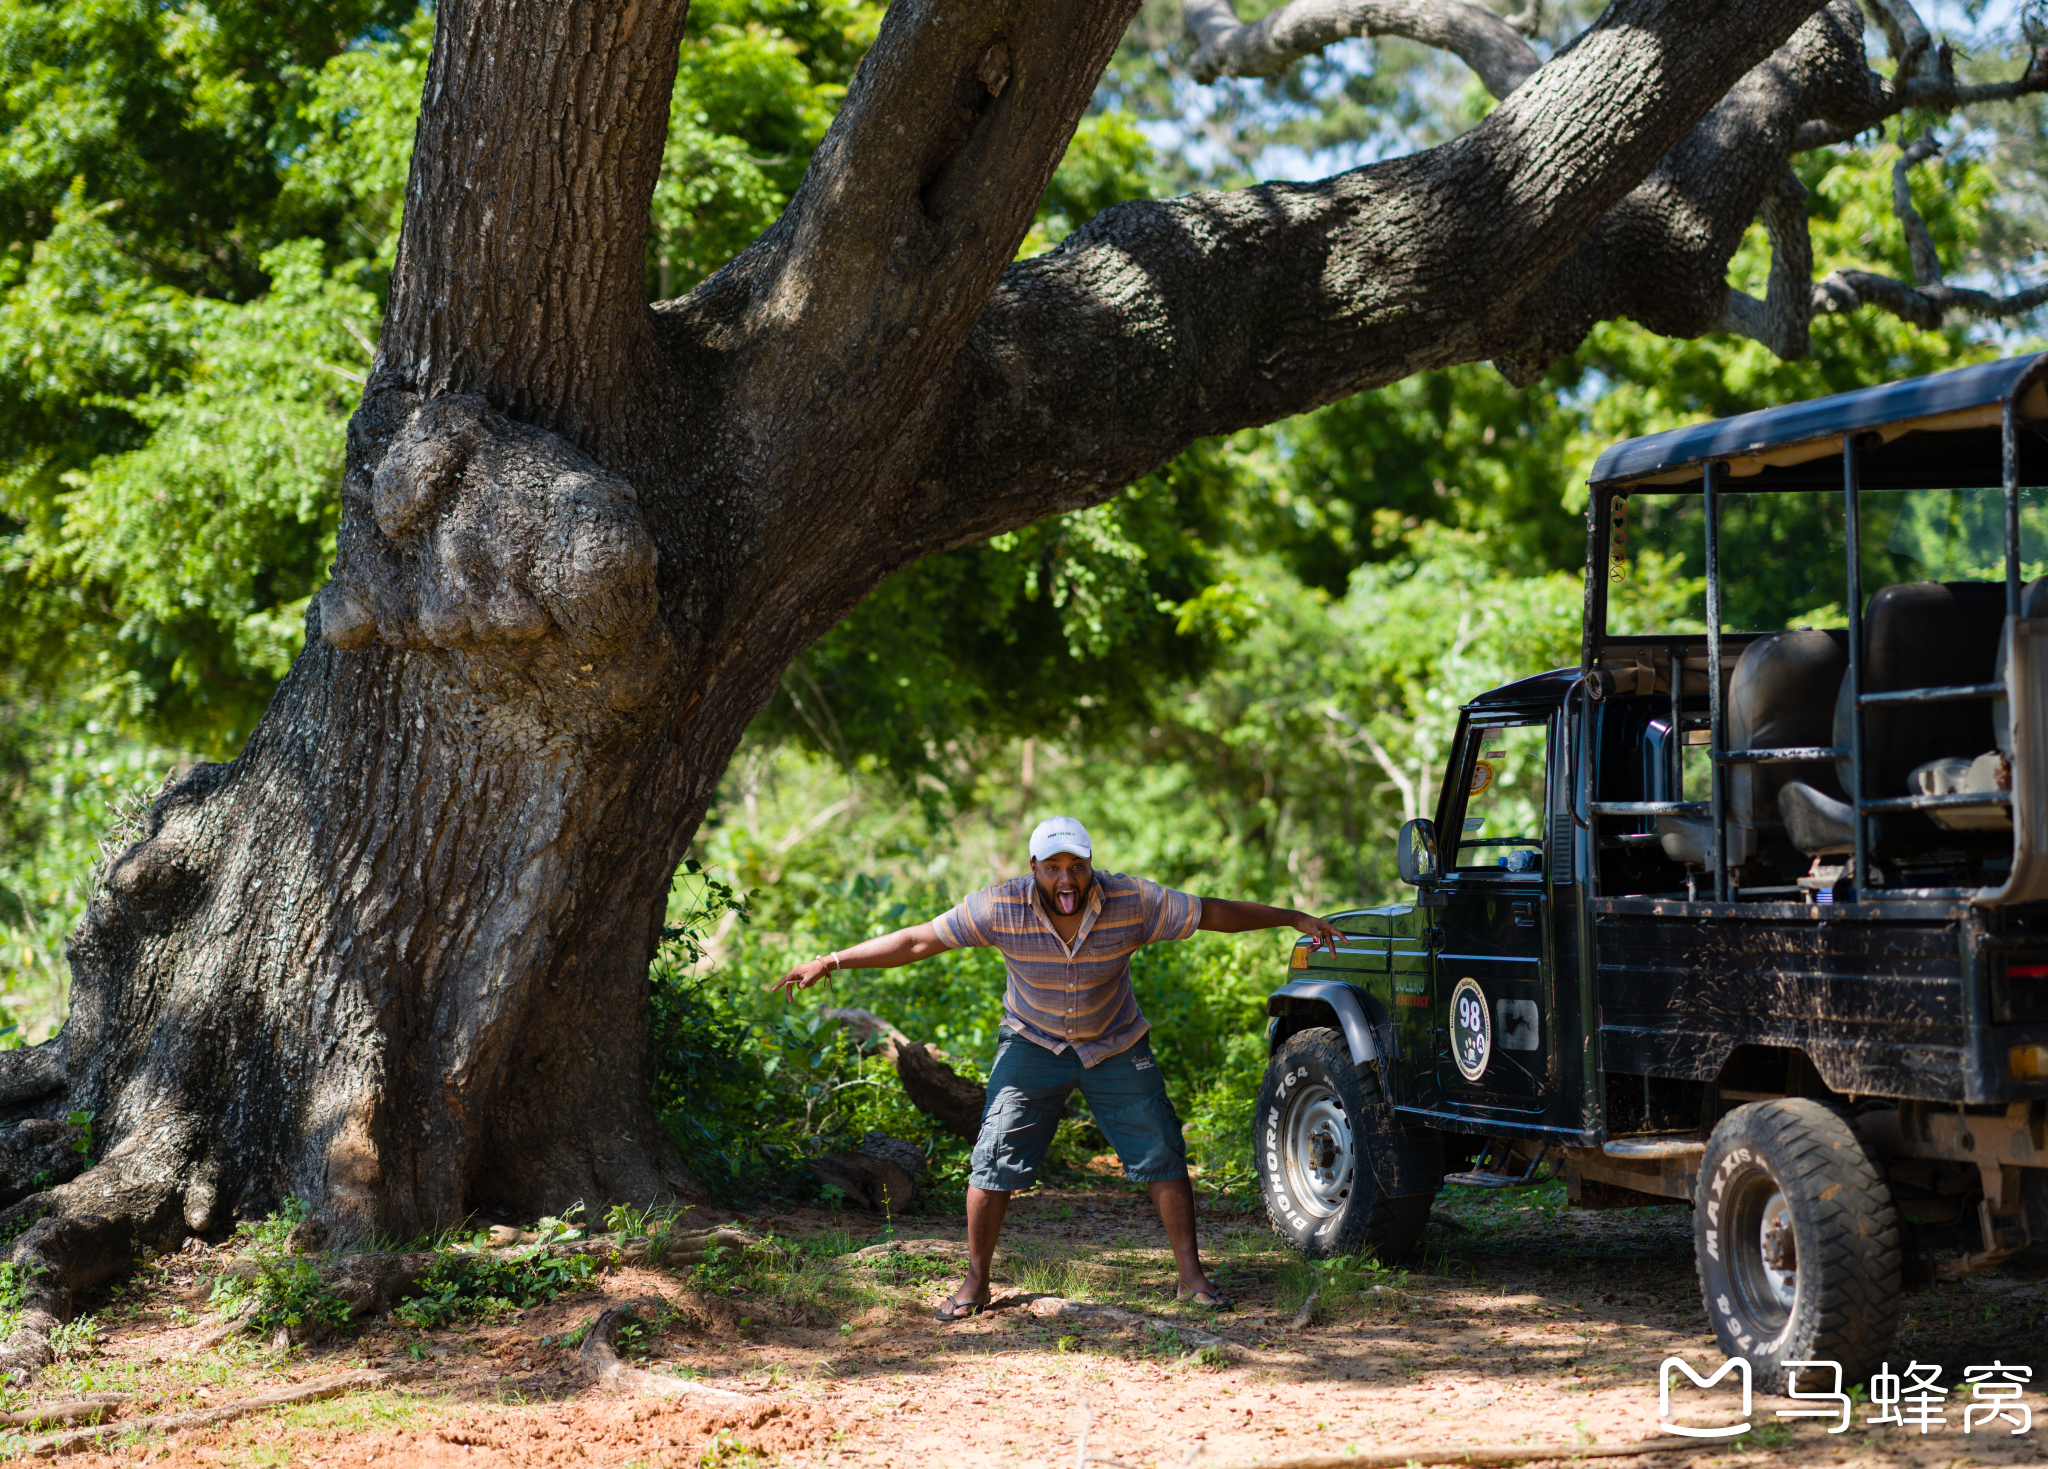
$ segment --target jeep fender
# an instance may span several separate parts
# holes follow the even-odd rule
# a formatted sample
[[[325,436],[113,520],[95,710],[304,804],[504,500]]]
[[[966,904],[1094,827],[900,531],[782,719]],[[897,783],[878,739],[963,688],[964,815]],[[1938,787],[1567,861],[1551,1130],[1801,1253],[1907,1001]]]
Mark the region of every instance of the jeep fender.
[[[1268,995],[1267,1014],[1274,1018],[1268,1029],[1269,1057],[1295,1032],[1318,1025],[1338,1029],[1344,1036],[1354,1065],[1378,1064],[1384,1050],[1377,1037],[1391,1034],[1386,1015],[1376,998],[1345,982],[1330,980],[1303,979],[1290,981]]]

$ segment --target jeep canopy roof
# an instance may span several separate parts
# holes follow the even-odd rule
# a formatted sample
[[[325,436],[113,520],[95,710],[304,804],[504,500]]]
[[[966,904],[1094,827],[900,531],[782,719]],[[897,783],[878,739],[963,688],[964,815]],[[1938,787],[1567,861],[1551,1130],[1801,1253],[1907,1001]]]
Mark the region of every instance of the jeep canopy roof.
[[[2001,430],[2005,405],[2014,403],[2018,422],[2039,424],[2048,419],[2048,354],[2036,354],[1973,366],[1666,431],[1615,444],[1602,454],[1588,479],[1597,487],[1619,487],[1625,483],[1676,487],[1699,481],[1704,463],[1720,460],[1730,478],[1748,481],[1743,489],[1810,487],[1823,478],[1839,484],[1842,436],[1876,432],[1884,443],[1867,448],[1861,469],[1865,485],[1925,483],[1954,487],[1999,485],[2002,479]],[[2022,483],[2048,483],[2048,443],[2030,433],[2019,438],[2019,477]]]

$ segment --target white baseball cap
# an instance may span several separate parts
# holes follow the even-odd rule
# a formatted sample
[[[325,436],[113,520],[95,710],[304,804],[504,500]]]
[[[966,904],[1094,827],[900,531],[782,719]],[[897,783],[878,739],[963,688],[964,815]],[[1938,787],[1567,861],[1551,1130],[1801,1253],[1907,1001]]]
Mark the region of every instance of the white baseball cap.
[[[1032,860],[1042,860],[1056,852],[1067,852],[1085,859],[1092,857],[1092,844],[1088,832],[1078,820],[1064,816],[1054,816],[1043,821],[1035,828],[1030,839],[1029,850]]]

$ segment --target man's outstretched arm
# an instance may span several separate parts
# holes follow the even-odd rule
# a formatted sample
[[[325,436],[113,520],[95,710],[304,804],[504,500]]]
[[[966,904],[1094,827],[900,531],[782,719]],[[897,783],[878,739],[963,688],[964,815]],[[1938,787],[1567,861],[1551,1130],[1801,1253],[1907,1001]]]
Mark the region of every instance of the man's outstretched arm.
[[[1203,897],[1199,930],[1223,933],[1236,933],[1291,926],[1318,943],[1326,943],[1335,954],[1340,933],[1324,919],[1297,910],[1280,908],[1256,902]]]
[[[934,923],[927,922],[868,940],[836,952],[837,965],[831,956],[819,957],[795,966],[771,986],[791,998],[797,990],[809,988],[835,969],[884,969],[910,964],[945,951],[949,946],[939,938]]]

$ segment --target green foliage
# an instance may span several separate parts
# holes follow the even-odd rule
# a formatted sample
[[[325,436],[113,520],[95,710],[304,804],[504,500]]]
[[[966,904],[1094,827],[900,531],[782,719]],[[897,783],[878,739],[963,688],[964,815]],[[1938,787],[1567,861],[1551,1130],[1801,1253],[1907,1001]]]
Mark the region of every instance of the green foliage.
[[[66,1010],[69,971],[64,959],[64,942],[85,908],[99,862],[99,838],[117,823],[117,813],[158,788],[174,754],[126,737],[90,716],[84,704],[72,698],[55,704],[11,694],[0,673],[0,998],[18,1025],[0,1032],[0,1045],[35,1043],[54,1033]]]
[[[215,1279],[208,1300],[225,1315],[243,1314],[245,1326],[266,1337],[280,1328],[343,1326],[349,1319],[349,1304],[326,1284],[313,1260],[290,1253],[287,1240],[293,1228],[310,1216],[310,1208],[304,1200],[294,1195],[268,1218],[236,1231],[252,1268],[247,1271],[228,1271]]]
[[[61,1361],[89,1354],[101,1327],[96,1315],[84,1314],[52,1328],[48,1336],[48,1343],[57,1360]]]
[[[322,275],[317,242],[300,241],[265,254],[273,290],[248,306],[195,301],[186,377],[178,392],[155,391],[127,402],[128,411],[153,431],[141,448],[106,456],[67,476],[60,519],[37,526],[19,543],[27,575],[36,584],[94,588],[100,611],[80,640],[121,670],[96,694],[138,723],[232,746],[245,736],[302,643],[305,608],[334,554],[342,444],[333,428],[351,407],[368,367],[380,306],[372,294]]]
[[[1407,1270],[1384,1265],[1374,1257],[1359,1255],[1325,1260],[1288,1262],[1280,1271],[1280,1308],[1286,1312],[1297,1309],[1313,1294],[1322,1310],[1330,1311],[1359,1302],[1374,1310],[1394,1310],[1406,1304]]]
[[[14,615],[0,634],[0,670],[28,691],[80,698],[98,721],[200,749],[230,752],[242,741],[300,644],[305,602],[331,560],[344,424],[370,360],[431,20],[380,0],[296,11],[292,25],[251,20],[249,36],[222,43],[226,14],[99,4],[0,7],[0,69],[10,84],[16,140],[56,137],[48,157],[16,150],[0,167],[0,198],[12,187],[24,202],[0,259],[0,581]],[[122,40],[85,67],[52,38],[86,16]],[[177,217],[166,215],[136,176],[153,170]],[[249,65],[260,52],[266,71],[211,74],[213,64]],[[59,178],[52,156],[77,164]]]
[[[588,1255],[549,1256],[545,1241],[516,1254],[509,1251],[462,1251],[440,1248],[422,1281],[420,1294],[400,1304],[392,1314],[402,1323],[420,1330],[437,1329],[458,1321],[494,1321],[584,1287],[595,1274],[599,1261]]]
[[[780,215],[805,171],[811,152],[823,137],[860,57],[874,40],[884,6],[861,1],[711,0],[692,5],[672,103],[669,135],[652,211],[650,289],[660,299],[683,294],[743,250]]]

